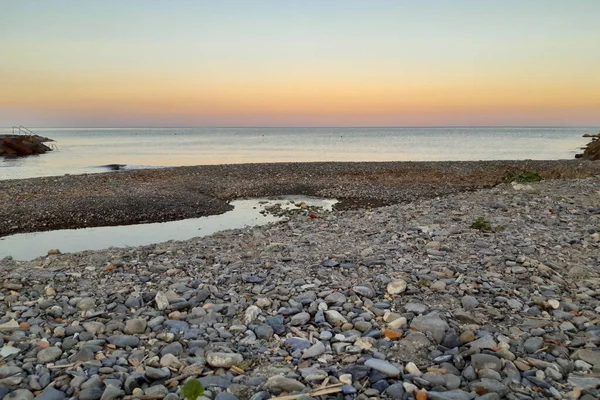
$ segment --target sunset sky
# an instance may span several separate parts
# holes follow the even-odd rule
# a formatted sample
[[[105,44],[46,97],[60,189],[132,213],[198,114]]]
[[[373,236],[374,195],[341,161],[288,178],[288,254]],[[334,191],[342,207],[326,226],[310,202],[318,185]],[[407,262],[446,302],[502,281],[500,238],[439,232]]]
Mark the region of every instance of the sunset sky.
[[[375,0],[365,1],[337,0],[221,0],[217,1],[89,0],[1,0],[0,5],[0,126],[148,126],[431,126],[460,125],[600,125],[600,0],[506,0],[502,1],[462,0]]]

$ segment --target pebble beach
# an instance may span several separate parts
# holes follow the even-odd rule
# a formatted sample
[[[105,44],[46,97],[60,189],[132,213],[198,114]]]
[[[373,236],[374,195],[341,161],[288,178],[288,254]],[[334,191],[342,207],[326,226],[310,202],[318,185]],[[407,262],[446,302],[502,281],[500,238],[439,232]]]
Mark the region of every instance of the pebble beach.
[[[336,186],[314,176],[311,187],[289,174],[270,174],[269,184],[250,191],[254,180],[236,180],[237,185],[214,185],[214,201],[242,195],[265,195],[268,187],[316,195],[369,200],[392,204],[384,207],[297,213],[276,224],[221,232],[202,238],[133,248],[50,255],[26,263],[6,258],[0,261],[0,396],[9,399],[182,399],[181,386],[197,378],[205,389],[203,399],[426,399],[439,400],[502,399],[597,399],[600,392],[600,187],[596,163],[566,162],[518,162],[546,173],[585,168],[587,177],[526,183],[507,182],[481,189],[487,181],[497,181],[507,172],[493,163],[395,163],[431,172],[404,179],[404,188],[388,183],[403,174],[375,174],[391,167],[382,163],[360,166],[366,179],[353,186],[347,170]],[[132,192],[143,190],[144,177],[171,172],[143,171],[129,174],[68,177],[6,182],[10,193],[31,193],[25,204],[35,204],[35,193],[57,189],[61,182],[91,180],[91,193],[106,189],[106,197],[96,196],[99,204],[109,204],[115,186],[98,186],[102,179],[137,180]],[[2,233],[35,229],[13,221]],[[447,180],[451,170],[463,173],[464,179]],[[196,167],[178,170],[186,173],[207,171]],[[203,182],[213,182],[218,175],[204,175]],[[307,169],[345,168],[316,165]],[[44,179],[54,180],[55,184],[39,185]],[[425,178],[437,175],[435,186]],[[65,185],[64,192],[78,187]]]

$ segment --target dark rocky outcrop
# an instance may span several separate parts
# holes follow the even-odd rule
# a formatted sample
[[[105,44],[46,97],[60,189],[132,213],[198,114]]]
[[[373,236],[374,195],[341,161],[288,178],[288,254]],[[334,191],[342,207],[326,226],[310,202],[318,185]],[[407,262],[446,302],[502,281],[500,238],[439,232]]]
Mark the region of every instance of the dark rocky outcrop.
[[[9,157],[17,157],[42,154],[53,149],[43,143],[46,142],[53,141],[48,138],[36,135],[0,135],[0,156]]]
[[[594,135],[587,134],[583,137],[591,137],[592,141],[584,148],[584,152],[575,156],[577,158],[581,158],[596,161],[600,160],[600,133]]]

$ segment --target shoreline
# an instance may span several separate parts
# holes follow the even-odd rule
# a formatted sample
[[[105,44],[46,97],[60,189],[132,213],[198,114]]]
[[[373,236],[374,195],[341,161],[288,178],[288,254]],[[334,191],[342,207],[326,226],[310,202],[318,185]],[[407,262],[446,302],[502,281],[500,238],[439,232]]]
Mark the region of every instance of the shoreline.
[[[285,195],[303,195],[339,199],[338,209],[355,209],[388,205],[435,197],[494,185],[502,181],[509,172],[531,171],[539,173],[544,179],[587,177],[600,174],[600,163],[584,160],[519,160],[512,161],[372,162],[333,162],[208,165],[114,172],[82,175],[70,175],[1,181],[3,189],[0,193],[0,237],[12,234],[61,229],[134,224],[148,222],[162,222],[220,214],[231,209],[228,202],[236,199]]]

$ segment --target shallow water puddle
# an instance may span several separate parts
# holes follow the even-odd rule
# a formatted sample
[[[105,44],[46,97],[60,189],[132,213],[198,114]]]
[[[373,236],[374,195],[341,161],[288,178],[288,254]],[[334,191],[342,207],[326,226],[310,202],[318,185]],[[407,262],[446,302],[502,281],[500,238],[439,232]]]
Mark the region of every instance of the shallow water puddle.
[[[242,228],[248,226],[258,226],[283,219],[268,213],[260,214],[266,208],[279,204],[284,209],[298,208],[293,204],[303,202],[310,206],[321,207],[326,210],[331,210],[336,200],[308,197],[282,196],[277,198],[265,199],[237,200],[230,203],[235,208],[223,214],[169,222],[132,225],[59,230],[44,232],[17,234],[0,238],[0,259],[7,256],[11,256],[17,260],[30,260],[47,254],[49,249],[58,249],[63,253],[70,253],[88,250],[100,250],[112,247],[124,247],[141,246],[173,240],[187,240],[195,237],[206,236],[219,231]]]

